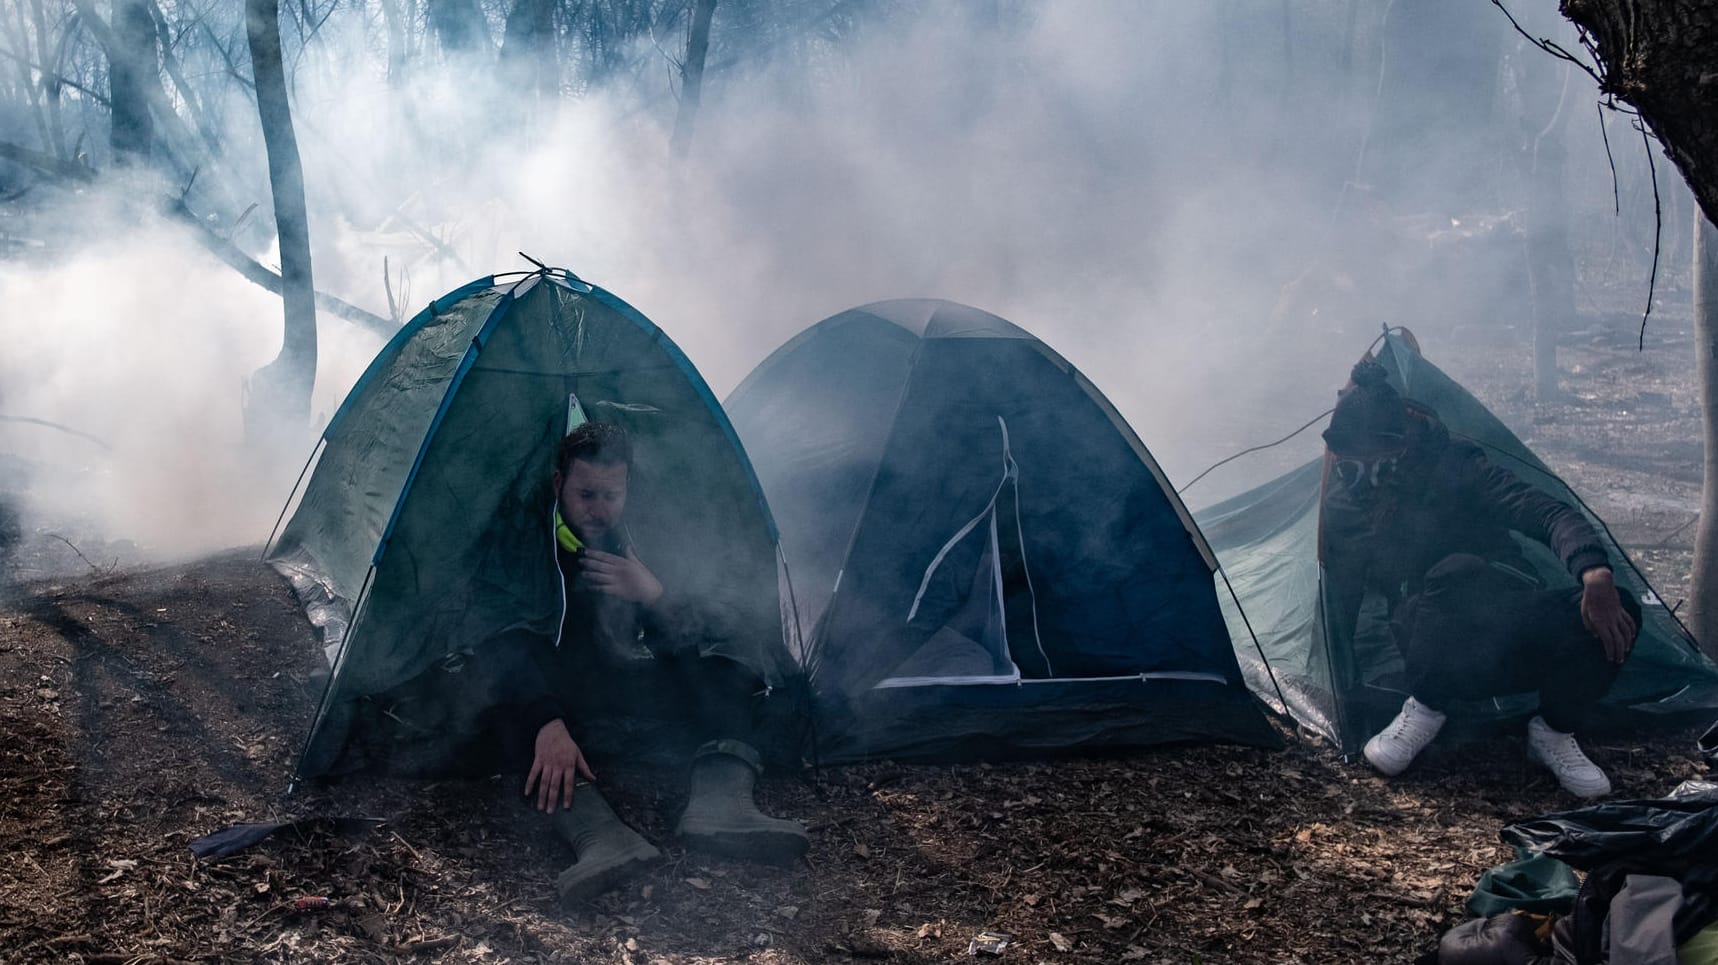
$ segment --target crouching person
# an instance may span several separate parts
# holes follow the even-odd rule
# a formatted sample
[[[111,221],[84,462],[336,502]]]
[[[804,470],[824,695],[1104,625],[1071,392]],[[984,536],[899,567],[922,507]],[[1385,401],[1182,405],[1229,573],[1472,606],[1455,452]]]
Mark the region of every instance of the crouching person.
[[[1583,514],[1489,461],[1478,447],[1453,440],[1434,412],[1399,397],[1379,364],[1368,360],[1354,367],[1351,386],[1341,394],[1324,437],[1333,459],[1324,497],[1321,544],[1328,582],[1333,633],[1351,635],[1367,589],[1380,593],[1390,604],[1392,634],[1404,660],[1409,696],[1393,721],[1367,743],[1363,755],[1378,772],[1399,775],[1438,734],[1452,701],[1538,691],[1540,712],[1528,723],[1527,754],[1552,772],[1565,790],[1581,798],[1609,794],[1610,780],[1584,755],[1575,737],[1590,711],[1607,692],[1634,645],[1641,617],[1638,600],[1615,586],[1604,545]],[[1510,530],[1550,547],[1578,582],[1576,587],[1549,590],[1538,583]]]
[[[573,849],[578,860],[557,878],[562,901],[573,902],[600,894],[661,858],[661,852],[617,816],[599,789],[598,778],[580,742],[584,728],[609,719],[646,717],[681,722],[704,740],[692,755],[689,800],[674,830],[688,848],[727,856],[787,864],[806,853],[809,838],[797,822],[766,817],[753,804],[753,783],[763,767],[754,737],[756,704],[765,684],[752,672],[734,661],[699,654],[697,606],[675,599],[629,545],[622,522],[632,458],[631,438],[619,426],[586,422],[566,437],[557,453],[555,537],[567,602],[558,646],[542,641],[532,647],[534,671],[520,679],[501,731],[509,758],[530,763],[523,791]]]

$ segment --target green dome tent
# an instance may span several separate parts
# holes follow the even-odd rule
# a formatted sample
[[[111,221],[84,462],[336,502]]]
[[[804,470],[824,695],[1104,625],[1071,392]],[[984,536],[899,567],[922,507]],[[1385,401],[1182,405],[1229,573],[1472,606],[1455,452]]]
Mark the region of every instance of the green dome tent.
[[[1325,460],[1318,459],[1265,484],[1195,514],[1233,586],[1236,600],[1225,600],[1225,616],[1238,643],[1237,655],[1256,694],[1352,754],[1399,710],[1404,697],[1401,660],[1390,638],[1382,601],[1373,596],[1363,607],[1351,641],[1326,632],[1323,577],[1318,556],[1318,531]],[[1643,717],[1691,714],[1708,720],[1718,707],[1718,669],[1699,650],[1600,521],[1556,475],[1476,399],[1424,357],[1405,330],[1387,331],[1376,355],[1399,393],[1434,410],[1454,437],[1477,444],[1493,462],[1583,511],[1599,530],[1614,565],[1617,585],[1633,591],[1643,602],[1643,624],[1636,648],[1601,706],[1620,724]],[[1534,711],[1535,696],[1524,694],[1463,706],[1458,718],[1469,723],[1523,719]],[[1573,586],[1574,580],[1547,547],[1518,537],[1545,586]]]
[[[481,278],[437,300],[402,328],[365,371],[323,433],[316,462],[296,509],[266,558],[289,579],[323,636],[332,671],[298,770],[304,778],[361,768],[423,774],[455,769],[476,720],[499,700],[465,672],[501,634],[524,632],[555,645],[564,604],[552,530],[554,449],[570,426],[587,418],[624,424],[637,443],[626,521],[638,553],[664,582],[720,618],[704,649],[754,668],[772,689],[796,681],[797,629],[784,600],[775,530],[755,478],[728,421],[697,371],[667,336],[625,302],[563,270],[547,269],[518,276]],[[385,720],[388,737],[378,745],[373,725]]]
[[[815,627],[805,653],[819,758],[830,763],[865,758],[967,759],[1182,741],[1224,740],[1273,746],[1279,742],[1244,685],[1217,603],[1210,551],[1144,445],[1089,380],[1038,339],[995,315],[946,301],[910,300],[876,303],[828,318],[785,344],[757,367],[726,402],[779,522],[802,626]]]

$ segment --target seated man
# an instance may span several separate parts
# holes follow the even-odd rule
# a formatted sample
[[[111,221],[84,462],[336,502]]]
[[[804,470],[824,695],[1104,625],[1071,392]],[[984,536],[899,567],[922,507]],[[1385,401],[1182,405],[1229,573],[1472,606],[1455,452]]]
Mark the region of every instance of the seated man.
[[[698,607],[690,601],[675,601],[631,546],[622,527],[632,456],[630,437],[617,425],[585,422],[564,439],[557,454],[555,475],[557,555],[565,585],[566,605],[558,646],[534,646],[536,673],[519,682],[510,713],[512,740],[532,742],[530,770],[523,790],[573,848],[578,859],[556,882],[564,901],[598,895],[661,856],[659,851],[617,818],[593,782],[597,779],[575,735],[597,719],[639,716],[685,720],[707,740],[693,755],[689,800],[675,830],[688,846],[725,855],[788,863],[804,854],[809,842],[799,823],[766,817],[756,810],[751,791],[762,761],[751,744],[755,697],[765,686],[751,671],[730,660],[699,655]]]
[[[1606,551],[1583,514],[1488,461],[1477,446],[1452,440],[1436,414],[1397,395],[1381,366],[1367,359],[1353,369],[1351,387],[1342,392],[1323,438],[1335,459],[1324,495],[1321,540],[1330,594],[1331,633],[1351,637],[1366,589],[1380,593],[1390,605],[1392,635],[1404,659],[1409,695],[1396,718],[1365,745],[1364,756],[1378,771],[1391,776],[1402,773],[1439,732],[1451,701],[1538,691],[1541,711],[1528,724],[1528,756],[1549,768],[1564,788],[1580,798],[1610,793],[1609,779],[1582,752],[1573,734],[1608,689],[1633,646],[1641,618],[1638,600],[1615,587]],[[1536,581],[1510,530],[1551,547],[1580,586],[1547,590]]]

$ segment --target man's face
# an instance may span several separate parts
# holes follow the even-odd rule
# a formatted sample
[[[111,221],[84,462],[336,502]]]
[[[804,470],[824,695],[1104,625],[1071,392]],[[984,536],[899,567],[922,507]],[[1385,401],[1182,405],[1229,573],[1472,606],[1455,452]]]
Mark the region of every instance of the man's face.
[[[628,468],[623,462],[605,466],[582,459],[574,459],[564,476],[558,474],[555,481],[562,519],[584,543],[599,544],[619,522],[626,503],[628,478]]]
[[[1405,453],[1401,447],[1332,452],[1336,459],[1332,466],[1331,480],[1337,488],[1348,493],[1357,503],[1368,504],[1379,492],[1398,488],[1403,481],[1399,468],[1399,462]]]

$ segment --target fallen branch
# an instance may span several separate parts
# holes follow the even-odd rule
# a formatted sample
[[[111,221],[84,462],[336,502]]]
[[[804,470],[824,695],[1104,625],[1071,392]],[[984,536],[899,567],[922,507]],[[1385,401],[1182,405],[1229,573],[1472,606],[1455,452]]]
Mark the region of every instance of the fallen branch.
[[[167,198],[162,203],[162,212],[171,219],[190,228],[200,244],[250,281],[277,295],[281,293],[280,275],[253,259],[194,215],[180,198]],[[8,142],[0,141],[0,158],[29,166],[41,172],[63,180],[91,183],[97,179],[97,172],[82,164],[63,160]],[[314,297],[318,308],[388,337],[398,328],[396,324],[330,294],[318,291]]]
[[[199,219],[179,199],[168,199],[163,206],[164,212],[172,219],[193,229],[198,241],[208,250],[253,283],[277,295],[282,291],[280,275],[250,257]],[[316,291],[315,303],[318,308],[371,330],[385,337],[391,336],[398,326],[383,318],[325,292]]]
[[[8,142],[0,141],[0,158],[30,167],[61,179],[88,183],[95,180],[96,172],[85,165],[62,159]]]
[[[1700,516],[1697,512],[1689,519],[1656,542],[1651,544],[1646,544],[1645,548],[1671,548],[1671,541],[1684,532],[1691,526],[1699,521]]]
[[[112,570],[113,566],[117,565],[117,560],[105,570],[92,561],[68,538],[58,533],[48,533],[47,535],[64,543],[90,568],[92,575],[101,576]]]
[[[29,417],[11,416],[0,415],[0,422],[7,422],[36,425],[53,429],[82,438],[108,450],[112,449],[111,445],[98,437],[64,425],[46,420]]]
[[[447,937],[429,938],[407,941],[395,946],[392,950],[395,954],[408,955],[430,953],[447,949],[453,947],[459,940],[457,936],[445,936]]]
[[[1210,887],[1237,895],[1245,894],[1245,890],[1226,880],[1195,868],[1179,866],[1172,866],[1172,870],[1194,878]]]

